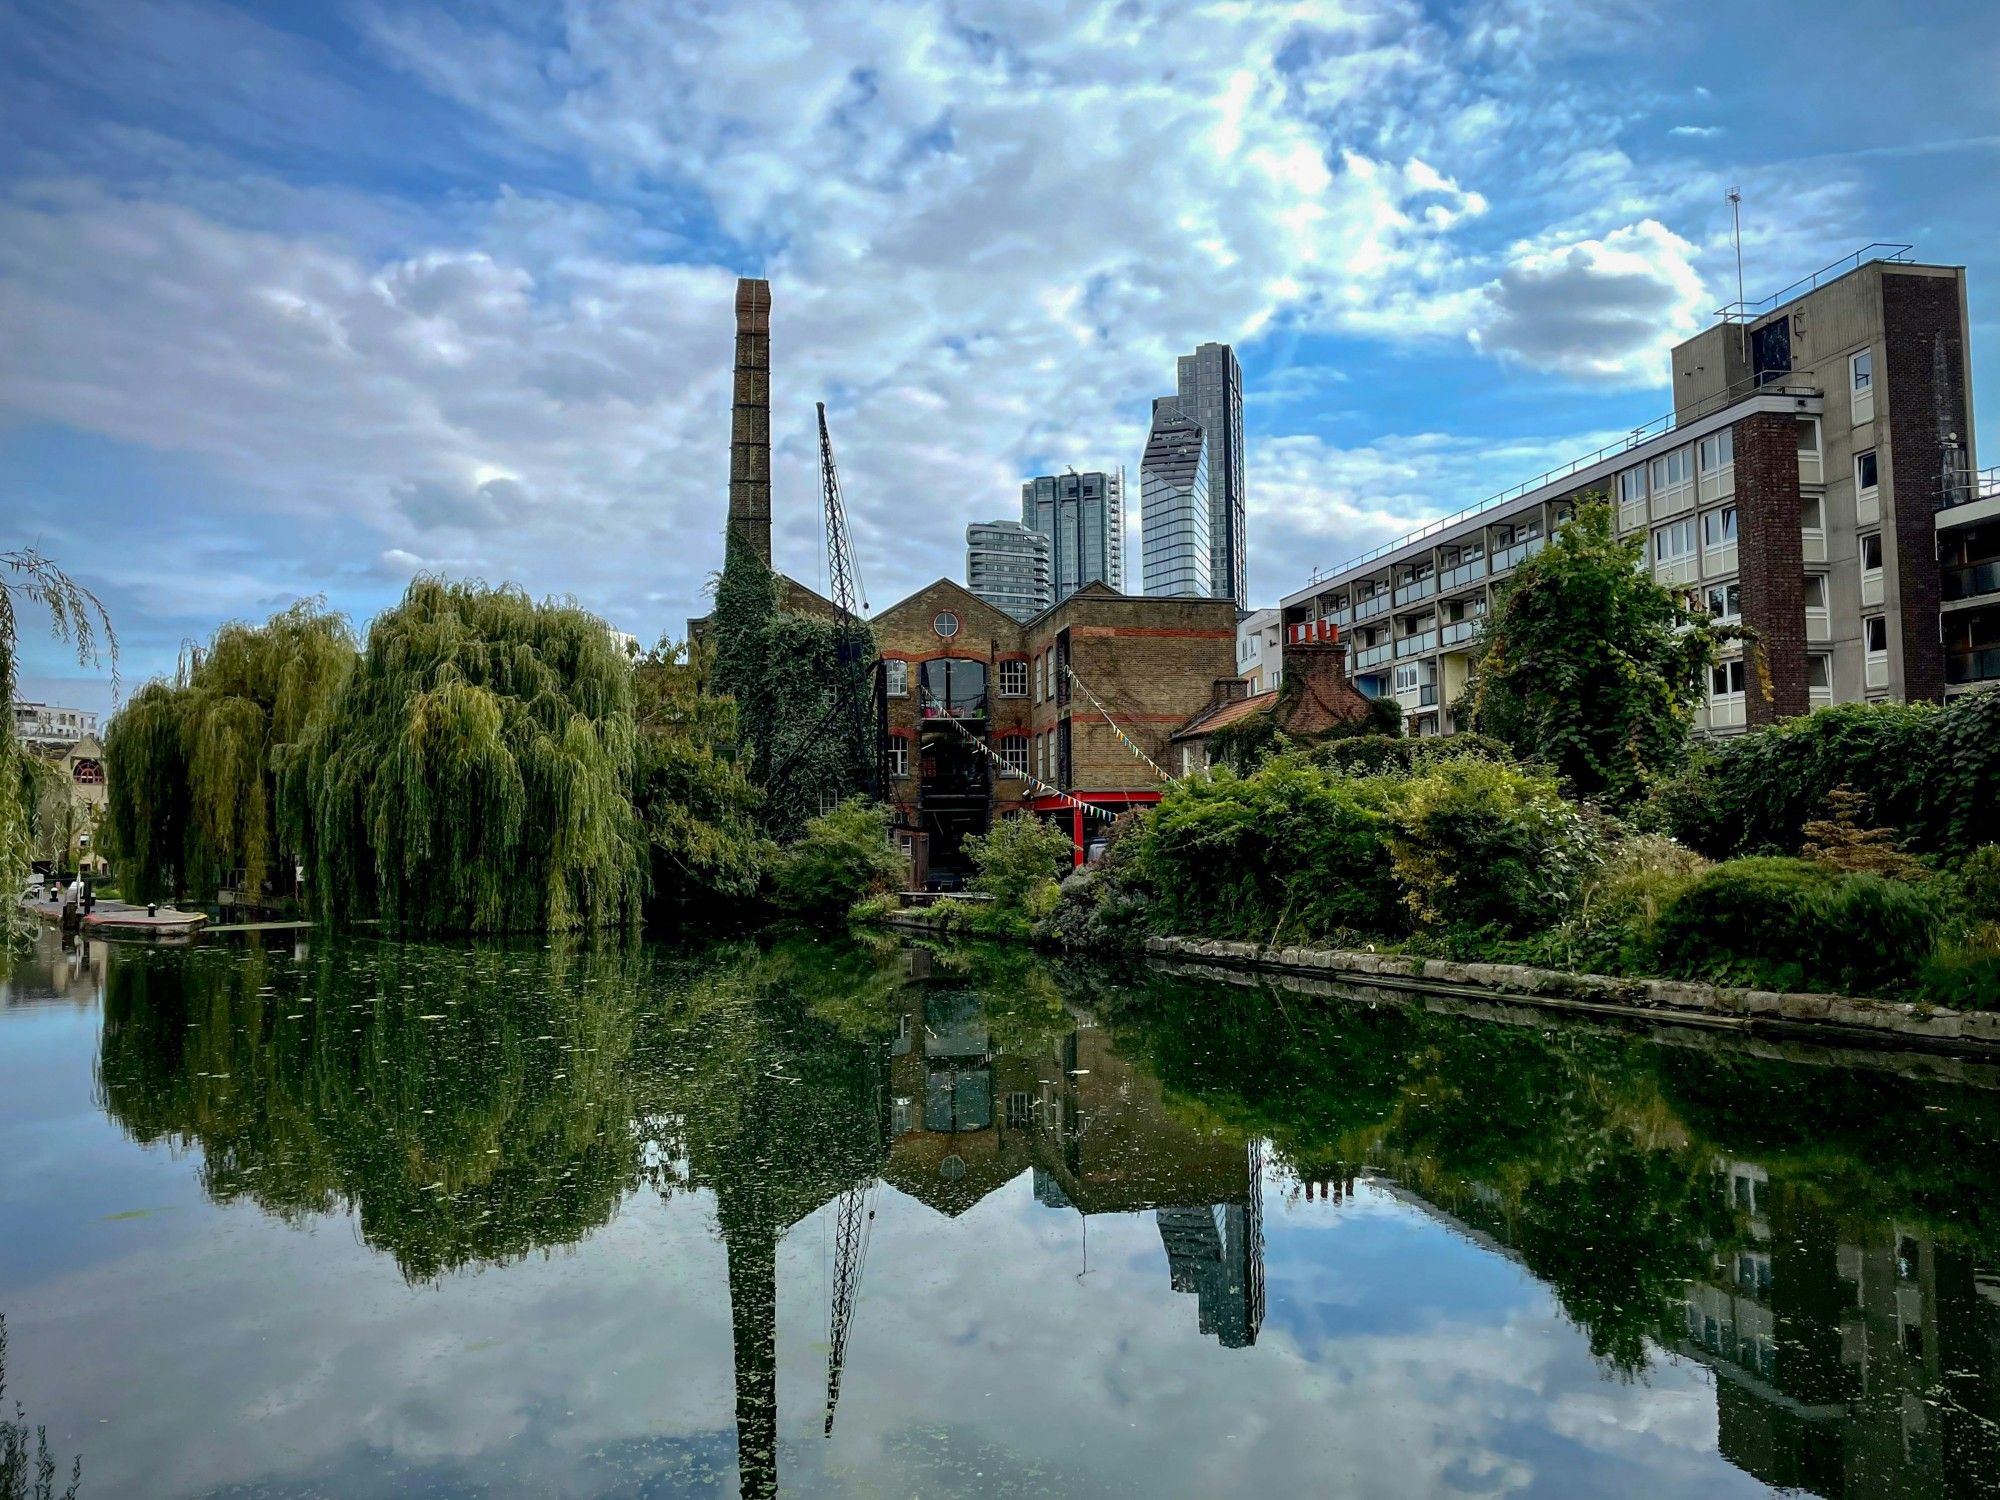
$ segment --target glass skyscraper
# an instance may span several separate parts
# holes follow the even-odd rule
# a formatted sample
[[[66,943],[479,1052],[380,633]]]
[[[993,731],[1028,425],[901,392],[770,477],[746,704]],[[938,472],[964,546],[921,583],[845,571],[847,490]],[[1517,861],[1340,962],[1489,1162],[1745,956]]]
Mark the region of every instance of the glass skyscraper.
[[[1203,592],[1233,599],[1240,611],[1248,608],[1245,557],[1245,501],[1241,371],[1231,345],[1210,342],[1199,345],[1193,354],[1178,357],[1176,399],[1182,411],[1202,428],[1208,448],[1208,535],[1210,587]],[[1145,516],[1144,525],[1149,532],[1152,518]]]
[[[1150,596],[1213,596],[1210,523],[1212,512],[1211,454],[1202,426],[1186,414],[1175,397],[1160,397],[1154,402],[1153,421],[1141,466],[1144,593]]]
[[[1027,620],[1053,604],[1049,538],[1015,521],[997,520],[967,526],[967,587],[973,594],[1018,619]]]
[[[1090,471],[1038,477],[1025,482],[1022,488],[1022,524],[1049,539],[1052,602],[1059,602],[1084,584],[1099,580],[1120,593],[1125,592],[1124,553],[1124,470],[1112,472]]]

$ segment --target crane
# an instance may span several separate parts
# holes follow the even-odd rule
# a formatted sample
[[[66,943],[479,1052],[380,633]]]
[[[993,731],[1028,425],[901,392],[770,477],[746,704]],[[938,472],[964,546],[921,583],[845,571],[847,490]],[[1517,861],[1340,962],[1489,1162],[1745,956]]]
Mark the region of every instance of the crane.
[[[824,1436],[831,1437],[845,1357],[848,1333],[864,1267],[870,1231],[874,1215],[868,1204],[875,1183],[871,1180],[842,1191],[836,1211],[834,1276],[829,1311],[829,1358]]]
[[[835,609],[836,655],[840,673],[836,686],[834,716],[844,708],[852,721],[842,727],[859,757],[871,767],[870,791],[878,793],[886,786],[884,758],[886,750],[878,743],[875,720],[879,713],[881,682],[874,682],[875,692],[868,692],[871,678],[879,678],[878,664],[873,660],[872,641],[855,608],[866,610],[868,605],[851,539],[846,508],[831,444],[824,401],[816,403],[819,435],[829,589]]]

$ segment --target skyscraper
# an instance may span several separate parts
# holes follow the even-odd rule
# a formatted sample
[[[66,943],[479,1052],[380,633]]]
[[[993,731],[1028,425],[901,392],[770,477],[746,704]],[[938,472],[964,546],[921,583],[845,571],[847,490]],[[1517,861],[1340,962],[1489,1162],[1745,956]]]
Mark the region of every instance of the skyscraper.
[[[1209,463],[1209,574],[1213,596],[1233,598],[1239,610],[1248,609],[1245,558],[1245,497],[1241,371],[1231,345],[1210,342],[1199,345],[1193,354],[1178,357],[1176,399],[1183,412],[1200,425],[1207,439]]]
[[[1124,592],[1124,470],[1112,472],[1090,471],[1038,477],[1025,482],[1022,488],[1022,524],[1049,539],[1053,602],[1059,602],[1084,584],[1100,580],[1118,592]]]
[[[1220,592],[1212,587],[1211,504],[1211,454],[1201,425],[1186,414],[1175,397],[1161,397],[1155,400],[1152,425],[1141,466],[1144,591],[1147,595],[1211,597]]]
[[[1053,604],[1049,538],[1015,521],[997,520],[967,526],[967,588],[974,594],[1017,619],[1027,620]]]

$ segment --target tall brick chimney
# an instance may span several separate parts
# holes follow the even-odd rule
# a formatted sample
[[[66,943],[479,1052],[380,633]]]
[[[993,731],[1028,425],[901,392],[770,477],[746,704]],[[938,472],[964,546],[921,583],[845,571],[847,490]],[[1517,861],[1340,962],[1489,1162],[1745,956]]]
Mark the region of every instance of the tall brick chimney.
[[[1291,706],[1283,729],[1294,735],[1321,734],[1337,725],[1356,722],[1370,714],[1370,700],[1350,683],[1345,666],[1345,648],[1339,640],[1338,627],[1328,620],[1286,624],[1281,649],[1281,682]]]
[[[770,288],[768,280],[743,278],[736,285],[736,339],[726,544],[749,546],[768,567],[771,559],[770,411]]]

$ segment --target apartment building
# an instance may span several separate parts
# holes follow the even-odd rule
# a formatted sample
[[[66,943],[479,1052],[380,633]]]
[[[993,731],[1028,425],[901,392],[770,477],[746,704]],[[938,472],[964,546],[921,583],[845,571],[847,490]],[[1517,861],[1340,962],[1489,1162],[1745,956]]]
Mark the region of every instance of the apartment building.
[[[1070,471],[1028,479],[1022,486],[1022,525],[1048,539],[1052,599],[1058,601],[1095,580],[1121,592],[1125,589],[1125,479],[1123,467],[1110,471]]]
[[[1286,625],[1331,620],[1348,639],[1350,676],[1365,693],[1397,697],[1415,734],[1453,731],[1452,705],[1467,688],[1473,646],[1500,584],[1591,494],[1609,499],[1622,535],[1644,538],[1644,564],[1659,582],[1683,591],[1716,617],[1755,629],[1771,670],[1768,700],[1740,647],[1713,667],[1697,727],[1721,735],[1846,700],[1930,699],[2000,680],[2000,484],[1977,470],[1970,427],[1970,361],[1964,268],[1917,263],[1904,246],[1871,246],[1769,298],[1719,309],[1717,323],[1673,350],[1674,410],[1615,443],[1325,572],[1281,601]]]
[[[975,595],[1018,619],[1026,620],[1053,604],[1050,538],[1016,521],[997,520],[967,526],[967,586]]]
[[[1282,679],[1282,648],[1283,630],[1280,609],[1265,608],[1250,612],[1239,620],[1237,630],[1236,674],[1246,680],[1246,693],[1253,695],[1277,689]]]

